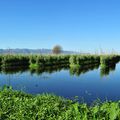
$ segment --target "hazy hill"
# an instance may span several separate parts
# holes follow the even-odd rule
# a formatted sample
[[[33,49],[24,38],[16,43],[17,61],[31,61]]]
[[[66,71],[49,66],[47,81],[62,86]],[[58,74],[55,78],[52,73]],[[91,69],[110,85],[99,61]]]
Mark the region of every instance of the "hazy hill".
[[[0,54],[10,54],[8,53],[15,54],[51,54],[52,52],[52,50],[50,49],[20,49],[16,48],[18,49],[0,49]],[[76,54],[79,52],[68,51],[64,51],[61,53],[66,54],[72,54],[76,53]]]

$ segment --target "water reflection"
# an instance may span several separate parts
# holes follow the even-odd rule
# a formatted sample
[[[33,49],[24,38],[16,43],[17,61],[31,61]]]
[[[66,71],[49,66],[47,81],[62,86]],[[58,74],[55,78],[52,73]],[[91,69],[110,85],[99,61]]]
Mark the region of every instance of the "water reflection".
[[[21,66],[17,67],[9,67],[1,68],[1,72],[5,74],[14,74],[21,73],[25,72],[29,70],[28,66]]]
[[[37,69],[31,69],[29,70],[32,76],[34,74],[40,75],[44,73],[45,72],[51,74],[55,72],[58,72],[62,70],[68,70],[69,69],[69,65],[56,65],[58,66],[54,65],[56,66],[44,67]]]
[[[31,75],[34,75],[35,74],[39,76],[43,74],[44,73],[52,74],[53,73],[58,72],[62,70],[69,70],[70,75],[72,76],[76,75],[74,76],[81,76],[79,75],[84,74],[95,69],[98,69],[99,68],[99,64],[94,64],[90,65],[86,65],[82,67],[78,68],[70,68],[69,65],[61,65],[46,67],[41,68],[37,69],[30,69],[26,66],[14,67],[4,68],[0,68],[0,73],[7,74],[5,75],[10,74],[15,74],[19,73],[21,74],[25,72],[29,71]],[[116,65],[117,64],[112,64],[108,66],[100,66],[100,76],[103,77],[107,76],[111,73],[109,72],[115,71]]]
[[[78,68],[70,68],[69,65],[64,66],[62,65],[55,66],[45,67],[37,69],[30,69],[26,66],[14,67],[4,68],[0,69],[1,73],[3,73],[7,75],[8,74],[13,74],[22,73],[28,71],[32,74],[30,75],[34,75],[34,74],[38,75],[42,75],[44,73],[48,73],[50,74],[61,71],[62,70],[69,70],[70,75],[74,75],[79,76],[82,74],[84,74],[89,71],[91,71],[95,69],[98,69],[99,68],[99,64],[94,64],[92,65],[88,65]]]
[[[106,97],[109,100],[118,100],[120,99],[120,95],[119,93],[120,89],[119,84],[120,86],[120,79],[119,74],[120,68],[120,64],[116,65],[116,64],[111,65],[113,66],[101,67],[99,70],[99,64],[95,64],[93,65],[85,66],[78,69],[72,69],[68,67],[70,66],[59,66],[61,65],[42,68],[41,69],[31,70],[23,66],[14,68],[7,68],[1,69],[0,80],[0,86],[5,86],[3,85],[11,86],[16,90],[22,90],[25,92],[32,94],[51,93],[72,99],[75,96],[79,96],[79,98],[83,97],[86,102],[89,103],[98,98],[102,99],[103,101]],[[115,71],[110,77],[101,77],[100,75],[104,76],[109,75],[111,71]],[[83,75],[80,74],[85,74]],[[105,79],[110,79],[108,80]]]
[[[111,72],[115,71],[116,67],[116,64],[112,64],[108,66],[101,66],[100,69],[100,76],[103,77],[108,76],[110,73]]]
[[[86,65],[82,67],[78,68],[72,67],[74,68],[70,68],[70,75],[74,75],[79,76],[82,74],[86,74],[85,73],[95,69],[98,69],[99,68],[99,64],[93,64],[91,65]]]

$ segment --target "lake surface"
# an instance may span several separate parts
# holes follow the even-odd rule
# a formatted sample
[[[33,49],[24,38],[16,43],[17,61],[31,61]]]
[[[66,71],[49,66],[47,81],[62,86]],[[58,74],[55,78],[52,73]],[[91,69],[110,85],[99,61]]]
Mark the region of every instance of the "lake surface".
[[[65,98],[74,99],[75,96],[78,96],[80,102],[82,100],[88,103],[90,103],[97,99],[98,98],[102,100],[103,101],[107,99],[108,100],[112,100],[117,101],[115,100],[120,100],[120,63],[119,63],[115,66],[117,67],[109,70],[113,70],[111,72],[102,70],[104,71],[102,73],[100,67],[90,67],[88,69],[75,71],[76,70],[71,70],[67,68],[66,69],[62,69],[45,72],[36,72],[27,70],[21,71],[4,72],[1,71],[0,76],[0,85],[1,87],[5,85],[11,86],[16,90],[21,90],[31,94],[51,93],[53,93],[53,94],[65,97]]]

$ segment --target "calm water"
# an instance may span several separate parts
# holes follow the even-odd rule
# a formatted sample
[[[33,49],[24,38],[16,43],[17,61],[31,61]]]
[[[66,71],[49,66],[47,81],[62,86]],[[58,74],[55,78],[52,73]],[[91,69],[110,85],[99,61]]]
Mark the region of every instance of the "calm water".
[[[100,68],[97,68],[97,66],[94,70],[92,66],[92,69],[91,67],[84,70],[77,70],[62,69],[57,71],[45,72],[31,72],[28,70],[22,72],[18,71],[10,73],[11,72],[1,72],[0,75],[0,86],[8,85],[13,87],[13,89],[20,90],[22,90],[28,93],[34,94],[47,93],[53,93],[60,96],[64,96],[66,98],[74,99],[74,96],[78,96],[80,101],[81,100],[84,99],[85,102],[90,103],[98,98],[99,98],[102,100],[107,100],[105,99],[112,100],[119,100],[120,98],[120,63],[116,65],[116,70],[115,68],[109,69],[112,70],[109,74],[108,70],[106,73],[103,69],[103,72],[101,72]]]

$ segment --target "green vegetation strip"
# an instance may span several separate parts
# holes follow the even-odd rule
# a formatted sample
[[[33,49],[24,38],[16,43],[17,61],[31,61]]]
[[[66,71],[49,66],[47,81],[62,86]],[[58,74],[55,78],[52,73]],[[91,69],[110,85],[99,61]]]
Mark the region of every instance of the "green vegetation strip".
[[[76,68],[85,67],[83,66],[89,65],[100,64],[102,68],[103,67],[107,67],[111,65],[111,64],[115,64],[120,61],[120,55],[80,55],[82,54],[78,55],[47,55],[14,55],[10,54],[12,55],[0,55],[0,64],[1,68],[6,68],[24,66],[29,67],[31,69],[37,69],[47,67],[65,65],[63,66],[68,66],[68,65],[72,68]]]
[[[102,65],[103,67],[106,66],[104,67],[111,65],[111,64],[115,64],[120,61],[120,56],[118,55],[102,55],[100,58],[101,67]]]
[[[69,63],[69,61],[70,55],[37,55],[39,56],[32,55],[34,56],[30,56],[30,68],[39,68],[51,66],[60,65],[68,65]]]
[[[5,88],[6,89],[1,90],[0,93],[0,119],[3,120],[119,120],[120,118],[120,101],[116,102],[107,102],[95,104],[91,106],[86,105],[88,104],[82,103],[82,104],[75,102],[71,100],[65,99],[64,98],[53,95],[48,94],[44,94],[35,96],[20,92]]]

